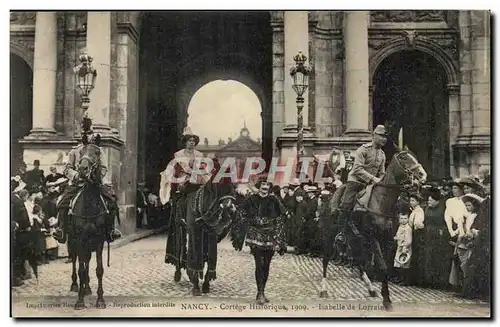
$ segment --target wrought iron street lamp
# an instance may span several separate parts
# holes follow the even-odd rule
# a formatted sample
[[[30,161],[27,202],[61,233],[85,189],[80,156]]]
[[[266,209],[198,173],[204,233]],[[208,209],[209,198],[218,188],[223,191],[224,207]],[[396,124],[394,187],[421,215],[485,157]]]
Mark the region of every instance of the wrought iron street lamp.
[[[302,115],[304,104],[304,99],[303,95],[308,88],[310,68],[305,64],[307,58],[300,50],[297,55],[293,58],[296,64],[291,70],[290,74],[293,80],[293,84],[292,86],[297,95],[296,101],[297,109],[297,156],[296,161],[297,159],[296,171],[297,177],[300,177],[300,172],[301,168],[299,164],[301,156],[304,154],[303,141],[303,115]]]
[[[92,65],[93,58],[87,54],[83,54],[79,56],[80,64],[73,69],[76,74],[76,85],[80,92],[81,96],[82,107],[83,113],[83,132],[86,133],[90,132],[91,121],[88,115],[87,111],[89,107],[90,101],[89,96],[91,92],[94,88],[97,76],[97,71]]]

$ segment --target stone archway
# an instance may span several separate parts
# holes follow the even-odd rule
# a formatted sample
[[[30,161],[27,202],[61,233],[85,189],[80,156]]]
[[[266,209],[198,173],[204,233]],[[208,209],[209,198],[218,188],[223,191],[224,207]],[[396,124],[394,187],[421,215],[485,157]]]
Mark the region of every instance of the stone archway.
[[[23,162],[23,150],[22,146],[19,142],[20,139],[28,135],[32,128],[33,98],[33,71],[27,62],[15,53],[11,53],[10,56],[10,108],[10,123],[11,131],[10,135],[11,139],[11,166],[15,171]]]
[[[375,102],[378,92],[375,80],[377,73],[381,70],[381,66],[397,54],[419,53],[423,56],[432,61],[434,66],[439,72],[440,78],[443,82],[446,101],[445,107],[447,111],[443,114],[446,118],[442,122],[439,130],[446,130],[448,134],[446,138],[446,148],[443,155],[447,157],[442,164],[447,166],[441,171],[454,176],[455,170],[452,154],[452,145],[456,143],[461,128],[457,124],[460,120],[460,107],[459,98],[460,94],[459,79],[459,72],[455,60],[439,44],[428,38],[414,31],[405,31],[403,36],[395,38],[384,44],[371,56],[369,65],[371,85],[370,87],[371,103],[370,108],[373,124],[375,125]],[[394,151],[394,148],[388,152]]]
[[[139,51],[139,126],[138,181],[146,180],[152,184],[159,184],[158,173],[170,162],[174,152],[180,149],[179,137],[187,121],[187,109],[190,99],[201,86],[213,80],[228,79],[239,81],[251,88],[258,96],[262,106],[263,134],[263,153],[272,156],[272,122],[269,118],[272,111],[272,75],[267,73],[272,71],[272,33],[269,12],[146,12],[141,17],[141,25]]]
[[[390,130],[391,138],[397,141],[399,129],[403,127],[403,141],[416,155],[428,173],[430,178],[442,178],[450,174],[450,161],[448,119],[448,95],[446,89],[447,76],[441,64],[431,56],[421,51],[401,51],[392,54],[384,59],[378,67],[373,78],[373,126],[389,122],[394,125]],[[390,141],[384,149],[389,161],[395,150]]]
[[[262,120],[262,153],[264,159],[272,157],[272,120],[265,118],[271,116],[272,109],[271,96],[271,88],[260,81],[258,72],[252,72],[245,68],[252,64],[245,55],[237,54],[230,54],[230,58],[225,58],[221,54],[214,53],[210,58],[221,58],[221,61],[226,60],[232,63],[231,67],[227,68],[222,65],[212,66],[207,67],[203,64],[204,60],[198,59],[185,67],[180,75],[186,78],[179,83],[177,102],[177,107],[181,110],[178,114],[178,129],[179,137],[187,123],[188,115],[187,111],[189,103],[195,93],[204,85],[215,80],[235,80],[249,87],[257,96],[261,105],[262,110],[261,114]]]

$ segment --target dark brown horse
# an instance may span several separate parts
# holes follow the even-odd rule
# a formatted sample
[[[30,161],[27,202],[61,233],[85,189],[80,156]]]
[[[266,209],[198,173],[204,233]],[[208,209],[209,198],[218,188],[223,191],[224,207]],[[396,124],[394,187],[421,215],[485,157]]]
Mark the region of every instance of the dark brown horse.
[[[192,292],[195,297],[201,295],[199,284],[199,280],[203,278],[202,291],[209,294],[211,281],[216,279],[217,255],[217,244],[226,236],[235,215],[234,206],[234,186],[230,183],[213,182],[215,175],[212,178],[197,191],[193,201],[187,201],[188,211],[192,210],[194,221],[187,224],[187,257],[186,268],[188,276],[193,286]]]
[[[389,273],[385,256],[388,244],[387,237],[392,225],[397,219],[396,205],[399,197],[405,185],[424,183],[428,175],[413,154],[406,149],[397,151],[387,168],[386,173],[381,182],[368,187],[359,194],[353,212],[345,229],[347,241],[352,250],[354,261],[354,266],[358,268],[362,279],[368,287],[370,297],[375,297],[376,293],[366,272],[369,267],[374,264],[382,276],[381,294],[383,298],[383,305],[389,310],[392,306],[388,286]],[[327,297],[326,282],[328,264],[331,257],[336,235],[332,228],[338,216],[338,207],[346,186],[342,186],[336,190],[330,202],[331,214],[324,217],[321,223],[324,231],[323,238],[324,249],[323,253],[323,276],[320,297]]]
[[[79,167],[80,184],[76,196],[72,199],[64,227],[68,236],[68,242],[71,242],[72,250],[72,258],[74,270],[78,259],[78,268],[79,288],[76,283],[76,274],[73,270],[71,291],[75,291],[78,287],[78,299],[75,305],[75,309],[85,309],[84,296],[91,294],[91,290],[89,286],[89,265],[92,253],[96,252],[96,274],[98,281],[96,308],[105,308],[106,306],[103,296],[103,290],[102,281],[104,272],[103,261],[103,250],[114,220],[118,213],[116,209],[108,208],[107,204],[101,193],[102,186],[100,160],[99,162],[100,149],[92,144],[87,144],[80,150],[82,155]]]

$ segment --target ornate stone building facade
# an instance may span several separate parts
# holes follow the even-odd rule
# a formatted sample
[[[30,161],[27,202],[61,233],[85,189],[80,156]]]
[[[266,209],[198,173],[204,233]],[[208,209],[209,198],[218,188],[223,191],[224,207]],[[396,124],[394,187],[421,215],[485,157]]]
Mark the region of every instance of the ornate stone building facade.
[[[238,175],[238,178],[242,178],[242,174],[246,166],[247,158],[260,157],[262,153],[262,146],[259,141],[255,140],[250,137],[250,132],[246,125],[241,129],[239,137],[234,140],[229,140],[227,143],[223,142],[218,142],[221,144],[215,145],[202,144],[198,145],[197,149],[206,156],[212,158],[217,158],[221,164],[224,164],[226,158],[234,158],[234,166]],[[225,164],[229,165],[230,161]],[[251,168],[255,168],[253,165]]]
[[[374,125],[390,122],[394,139],[402,126],[404,141],[434,177],[463,176],[490,164],[490,13],[486,11],[374,11],[370,12],[314,11],[265,12],[12,12],[10,25],[12,160],[13,165],[38,159],[46,166],[56,163],[77,143],[82,110],[73,69],[78,63],[78,56],[85,51],[93,57],[98,76],[91,98],[89,113],[97,130],[102,134],[108,173],[106,180],[116,186],[127,233],[135,228],[135,184],[163,169],[179,146],[179,136],[187,120],[187,108],[192,95],[205,83],[218,79],[234,79],[246,84],[258,95],[262,108],[262,154],[268,161],[273,155],[292,156],[297,137],[295,96],[289,72],[294,63],[293,56],[300,50],[308,57],[312,72],[304,110],[305,134],[304,143],[307,156],[326,154],[334,146],[351,151],[367,140]]]

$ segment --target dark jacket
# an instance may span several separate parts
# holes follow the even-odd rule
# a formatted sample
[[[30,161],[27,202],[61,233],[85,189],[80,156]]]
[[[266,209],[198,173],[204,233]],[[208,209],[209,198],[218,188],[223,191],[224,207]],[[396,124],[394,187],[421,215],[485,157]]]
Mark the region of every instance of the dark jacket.
[[[11,214],[12,220],[18,223],[19,227],[19,231],[22,231],[30,227],[31,225],[28,213],[26,208],[24,205],[24,201],[16,195],[15,194],[11,194]]]

